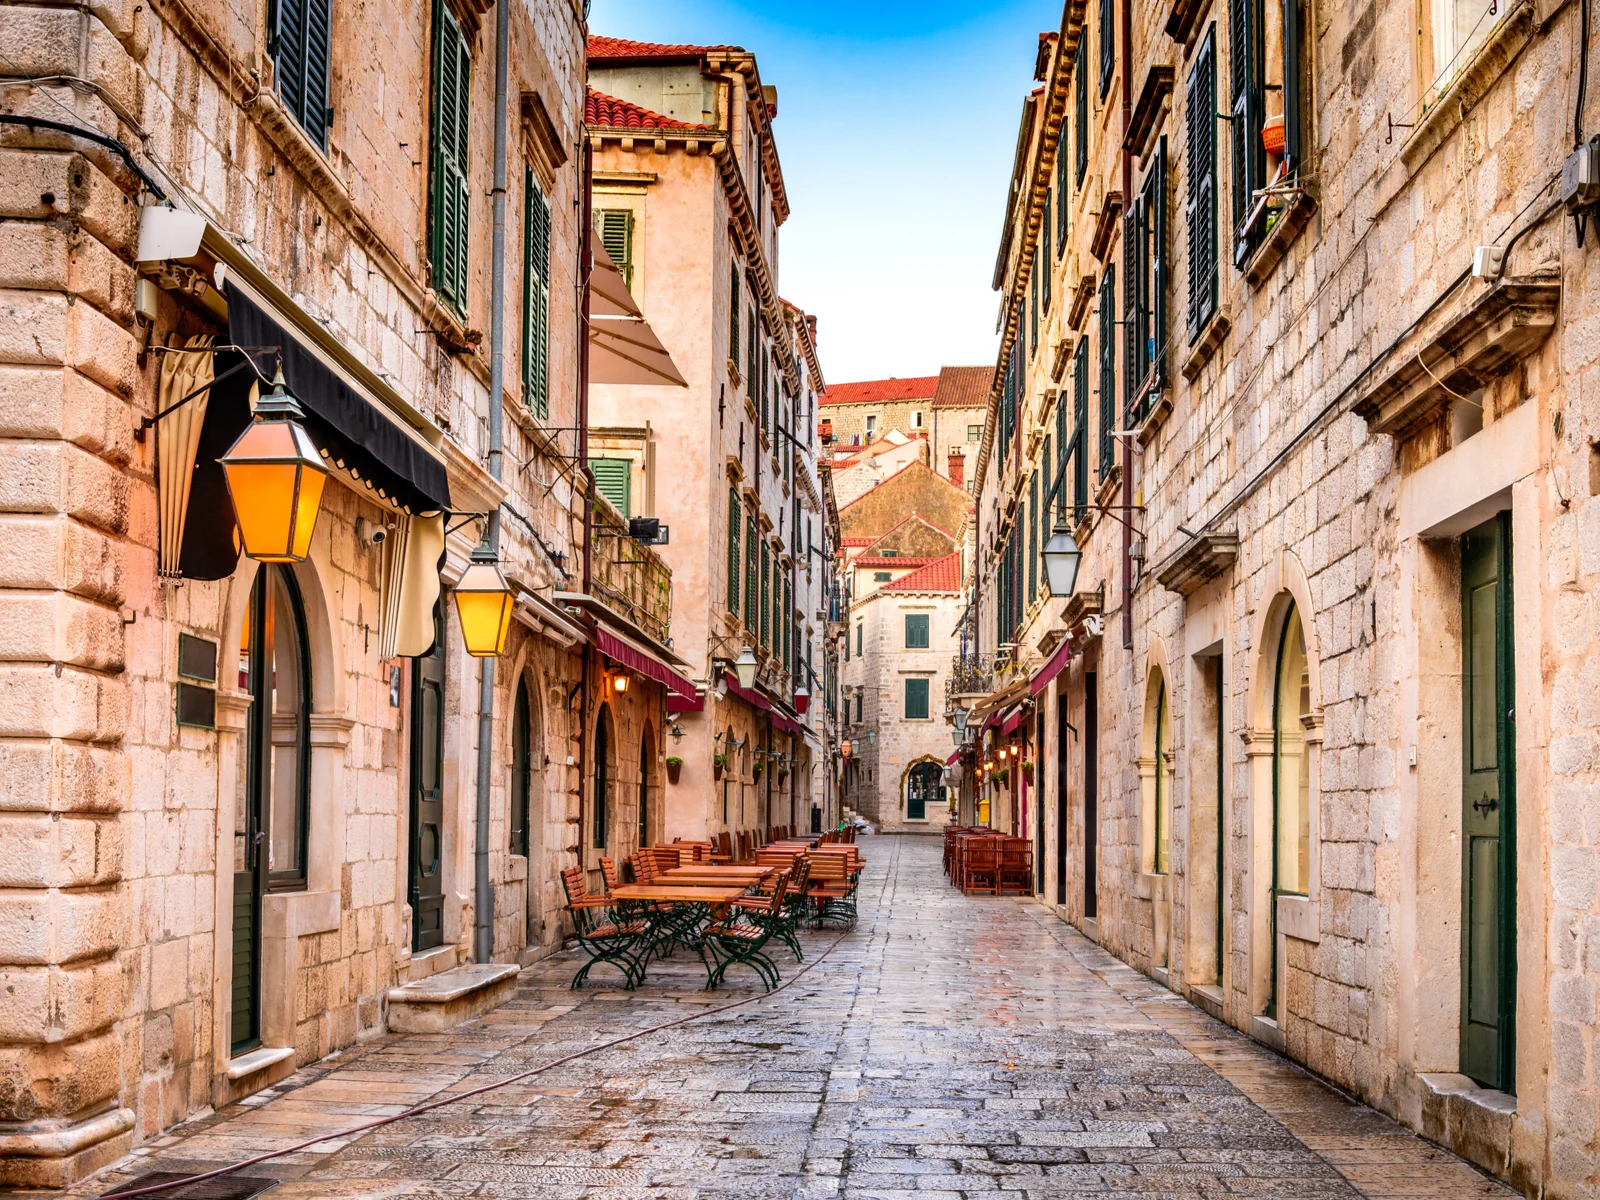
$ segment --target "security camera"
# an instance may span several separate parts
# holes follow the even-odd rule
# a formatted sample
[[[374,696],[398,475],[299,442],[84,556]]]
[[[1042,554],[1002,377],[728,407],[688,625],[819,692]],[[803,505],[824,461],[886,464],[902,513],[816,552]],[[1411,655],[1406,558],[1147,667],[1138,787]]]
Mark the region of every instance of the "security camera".
[[[388,531],[384,526],[375,524],[364,517],[359,517],[356,522],[356,533],[359,549],[364,553],[370,552],[381,546],[388,536]]]

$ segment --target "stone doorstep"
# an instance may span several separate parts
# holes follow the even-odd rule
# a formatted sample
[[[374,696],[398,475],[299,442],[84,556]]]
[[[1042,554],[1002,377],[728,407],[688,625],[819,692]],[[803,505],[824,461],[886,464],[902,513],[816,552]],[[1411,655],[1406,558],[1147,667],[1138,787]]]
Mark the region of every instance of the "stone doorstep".
[[[128,1108],[114,1107],[79,1120],[35,1122],[22,1125],[0,1124],[0,1188],[46,1188],[61,1189],[127,1154],[131,1149],[135,1114]]]
[[[510,996],[522,967],[512,963],[486,963],[460,966],[401,987],[390,988],[386,993],[388,1030],[395,1032],[418,1033],[439,1032],[481,1015]]]
[[[454,942],[418,952],[413,952],[410,957],[397,965],[402,986],[417,983],[456,966],[458,958],[458,949]]]
[[[1505,1178],[1511,1165],[1513,1127],[1517,1110],[1516,1096],[1483,1087],[1469,1077],[1454,1073],[1417,1073],[1416,1078],[1421,1086],[1421,1133],[1427,1138],[1447,1148],[1497,1177]]]
[[[296,1067],[294,1049],[290,1047],[268,1047],[264,1046],[228,1061],[224,1077],[225,1081],[224,1103],[236,1102],[280,1082],[293,1073]]]
[[[1190,989],[1192,1002],[1216,1020],[1225,1021],[1224,1013],[1225,999],[1221,988],[1215,984],[1193,984]]]

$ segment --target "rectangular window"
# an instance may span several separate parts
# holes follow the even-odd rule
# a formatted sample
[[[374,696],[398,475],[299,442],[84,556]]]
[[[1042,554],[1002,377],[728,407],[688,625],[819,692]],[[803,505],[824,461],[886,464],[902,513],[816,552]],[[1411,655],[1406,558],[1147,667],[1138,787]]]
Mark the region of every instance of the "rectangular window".
[[[865,431],[866,435],[869,440],[873,438],[876,430],[877,418],[875,415],[868,415],[865,419]]]
[[[925,720],[930,718],[930,681],[926,678],[906,678],[905,683],[905,720]]]
[[[1080,513],[1087,507],[1089,500],[1089,474],[1087,454],[1087,442],[1089,423],[1090,371],[1088,339],[1079,339],[1074,364],[1074,465],[1073,502]]]
[[[1211,26],[1202,40],[1186,85],[1185,124],[1187,191],[1184,216],[1187,234],[1187,328],[1191,344],[1196,340],[1216,311],[1218,302],[1216,204],[1216,97],[1215,26]]]
[[[1124,309],[1127,344],[1125,383],[1128,428],[1137,427],[1149,410],[1151,400],[1164,383],[1162,370],[1165,335],[1166,135],[1159,137],[1147,176],[1125,220],[1124,249],[1126,271]]]
[[[904,643],[906,648],[925,649],[930,647],[930,615],[925,613],[907,613],[904,617]]]
[[[745,379],[746,399],[753,407],[756,403],[759,350],[759,329],[755,310],[752,306],[747,313],[748,319],[746,333],[747,338]]]
[[[631,483],[632,461],[626,458],[616,458],[599,457],[589,459],[589,466],[595,477],[597,491],[625,518],[631,517]]]
[[[740,597],[740,546],[743,509],[736,488],[730,488],[728,496],[727,523],[727,605],[729,612],[735,616],[739,613]]]
[[[858,657],[862,654],[863,646],[863,625],[858,623],[855,630],[855,652]]]
[[[881,583],[886,583],[892,581],[892,573],[888,571],[876,571],[873,576],[874,582]]]
[[[792,582],[785,577],[783,585],[783,602],[779,620],[779,630],[783,648],[783,664],[785,671],[791,670],[793,665],[793,645],[796,626],[793,614],[792,591]]]
[[[983,425],[979,424],[969,424],[967,427],[967,443],[978,443],[981,441],[983,432]]]
[[[771,566],[770,549],[764,540],[760,546],[760,597],[759,620],[759,642],[765,648],[771,648]]]
[[[1076,186],[1081,188],[1084,183],[1088,161],[1089,96],[1088,83],[1088,37],[1081,37],[1075,66],[1074,127],[1074,169]]]
[[[738,260],[733,258],[730,266],[729,321],[729,347],[728,356],[738,370],[740,366],[741,347],[740,342],[740,312],[742,301]]]
[[[1039,481],[1037,471],[1030,478],[1029,500],[1027,504],[1028,536],[1027,589],[1023,608],[1036,596],[1038,588],[1038,569]]]
[[[594,216],[595,226],[606,252],[621,275],[625,286],[631,290],[634,272],[634,228],[635,214],[629,209],[597,209]]]
[[[1053,457],[1053,445],[1051,436],[1047,434],[1044,439],[1040,470],[1041,476],[1040,488],[1041,492],[1040,499],[1043,509],[1039,517],[1042,538],[1047,538],[1050,524],[1050,509],[1054,496],[1054,489],[1056,464]],[[1057,411],[1062,406],[1058,402]]]
[[[1098,318],[1099,367],[1099,476],[1102,480],[1109,477],[1113,469],[1115,457],[1113,432],[1115,428],[1116,394],[1115,361],[1116,332],[1115,271],[1109,265],[1102,278]]]
[[[269,8],[270,36],[268,50],[274,62],[273,81],[283,105],[317,146],[325,148],[332,112],[328,102],[331,0],[275,0]]]
[[[1101,99],[1106,99],[1115,70],[1115,47],[1114,24],[1116,5],[1114,0],[1100,0],[1099,9],[1099,48],[1100,52],[1099,73],[1099,87]]]
[[[1063,388],[1058,397],[1055,416],[1055,434],[1058,453],[1056,472],[1052,480],[1057,508],[1057,520],[1065,520],[1068,515],[1068,491],[1065,476],[1066,465],[1073,453],[1070,438],[1067,389]]]
[[[1056,208],[1058,214],[1055,229],[1055,252],[1058,259],[1063,253],[1066,241],[1070,208],[1070,183],[1067,129],[1067,123],[1063,121],[1058,138],[1055,166]]]
[[[912,428],[920,429],[924,427],[924,412],[921,410],[915,410],[912,415]]]
[[[863,722],[864,699],[864,693],[858,690],[855,696],[855,723],[859,724]]]
[[[435,0],[430,203],[430,252],[431,282],[437,293],[459,315],[465,315],[467,300],[468,252],[468,164],[471,61],[466,39],[444,0]]]
[[[1039,337],[1040,295],[1040,272],[1038,266],[1038,257],[1036,252],[1030,261],[1031,309],[1030,331],[1029,339],[1036,348]]]
[[[1051,258],[1048,252],[1051,202],[1050,194],[1047,190],[1044,205],[1044,219],[1040,245],[1045,251],[1042,256],[1036,256],[1036,264],[1041,270],[1041,294],[1040,305],[1042,314],[1047,318],[1051,306],[1052,296]]]
[[[1261,242],[1274,216],[1283,210],[1283,195],[1258,195],[1271,185],[1290,181],[1297,175],[1301,156],[1301,43],[1303,36],[1299,0],[1281,0],[1276,4],[1259,0],[1231,0],[1229,11],[1230,39],[1231,130],[1233,170],[1234,263],[1241,268]]]
[[[539,420],[549,419],[549,322],[551,221],[549,206],[530,167],[525,170],[524,275],[522,349],[524,402],[530,412]]]
[[[746,543],[744,621],[747,630],[756,631],[758,624],[758,563],[759,555],[758,544],[759,536],[756,518],[752,513],[746,516]]]

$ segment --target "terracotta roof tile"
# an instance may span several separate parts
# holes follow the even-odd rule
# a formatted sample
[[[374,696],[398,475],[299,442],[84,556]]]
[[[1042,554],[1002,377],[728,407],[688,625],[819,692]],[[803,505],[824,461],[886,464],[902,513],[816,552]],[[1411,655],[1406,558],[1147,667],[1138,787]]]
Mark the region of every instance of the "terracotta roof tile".
[[[652,111],[632,103],[589,89],[586,96],[584,124],[593,127],[674,130],[711,130],[711,126],[684,122]]]
[[[863,555],[852,561],[851,565],[861,567],[889,567],[894,568],[921,567],[940,560],[935,558],[908,556],[881,556]]]
[[[941,370],[933,397],[932,406],[936,408],[967,408],[978,409],[986,407],[995,369],[988,366],[972,366],[968,367],[946,367]]]
[[[897,580],[883,585],[882,590],[929,592],[959,592],[961,588],[961,556],[958,551],[942,558],[934,560],[927,565]]]
[[[736,50],[733,46],[706,46],[686,44],[658,44],[592,34],[588,39],[588,59],[591,64],[618,61],[696,59],[706,52]]]
[[[897,378],[830,385],[818,401],[822,405],[932,399],[939,380],[938,376]]]

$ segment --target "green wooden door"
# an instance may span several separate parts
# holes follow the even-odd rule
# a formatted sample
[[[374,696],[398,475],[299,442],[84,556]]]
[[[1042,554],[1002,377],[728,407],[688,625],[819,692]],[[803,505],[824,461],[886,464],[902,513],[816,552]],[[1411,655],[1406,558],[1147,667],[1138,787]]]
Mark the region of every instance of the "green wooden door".
[[[413,951],[421,951],[443,944],[442,826],[443,822],[444,693],[445,671],[443,625],[435,608],[435,643],[428,654],[413,658],[411,705],[409,899],[413,916]]]
[[[1503,513],[1462,537],[1463,627],[1463,923],[1462,1072],[1485,1086],[1507,1092],[1514,1091],[1514,1015],[1516,963],[1514,751],[1512,693],[1510,534],[1509,513]]]

